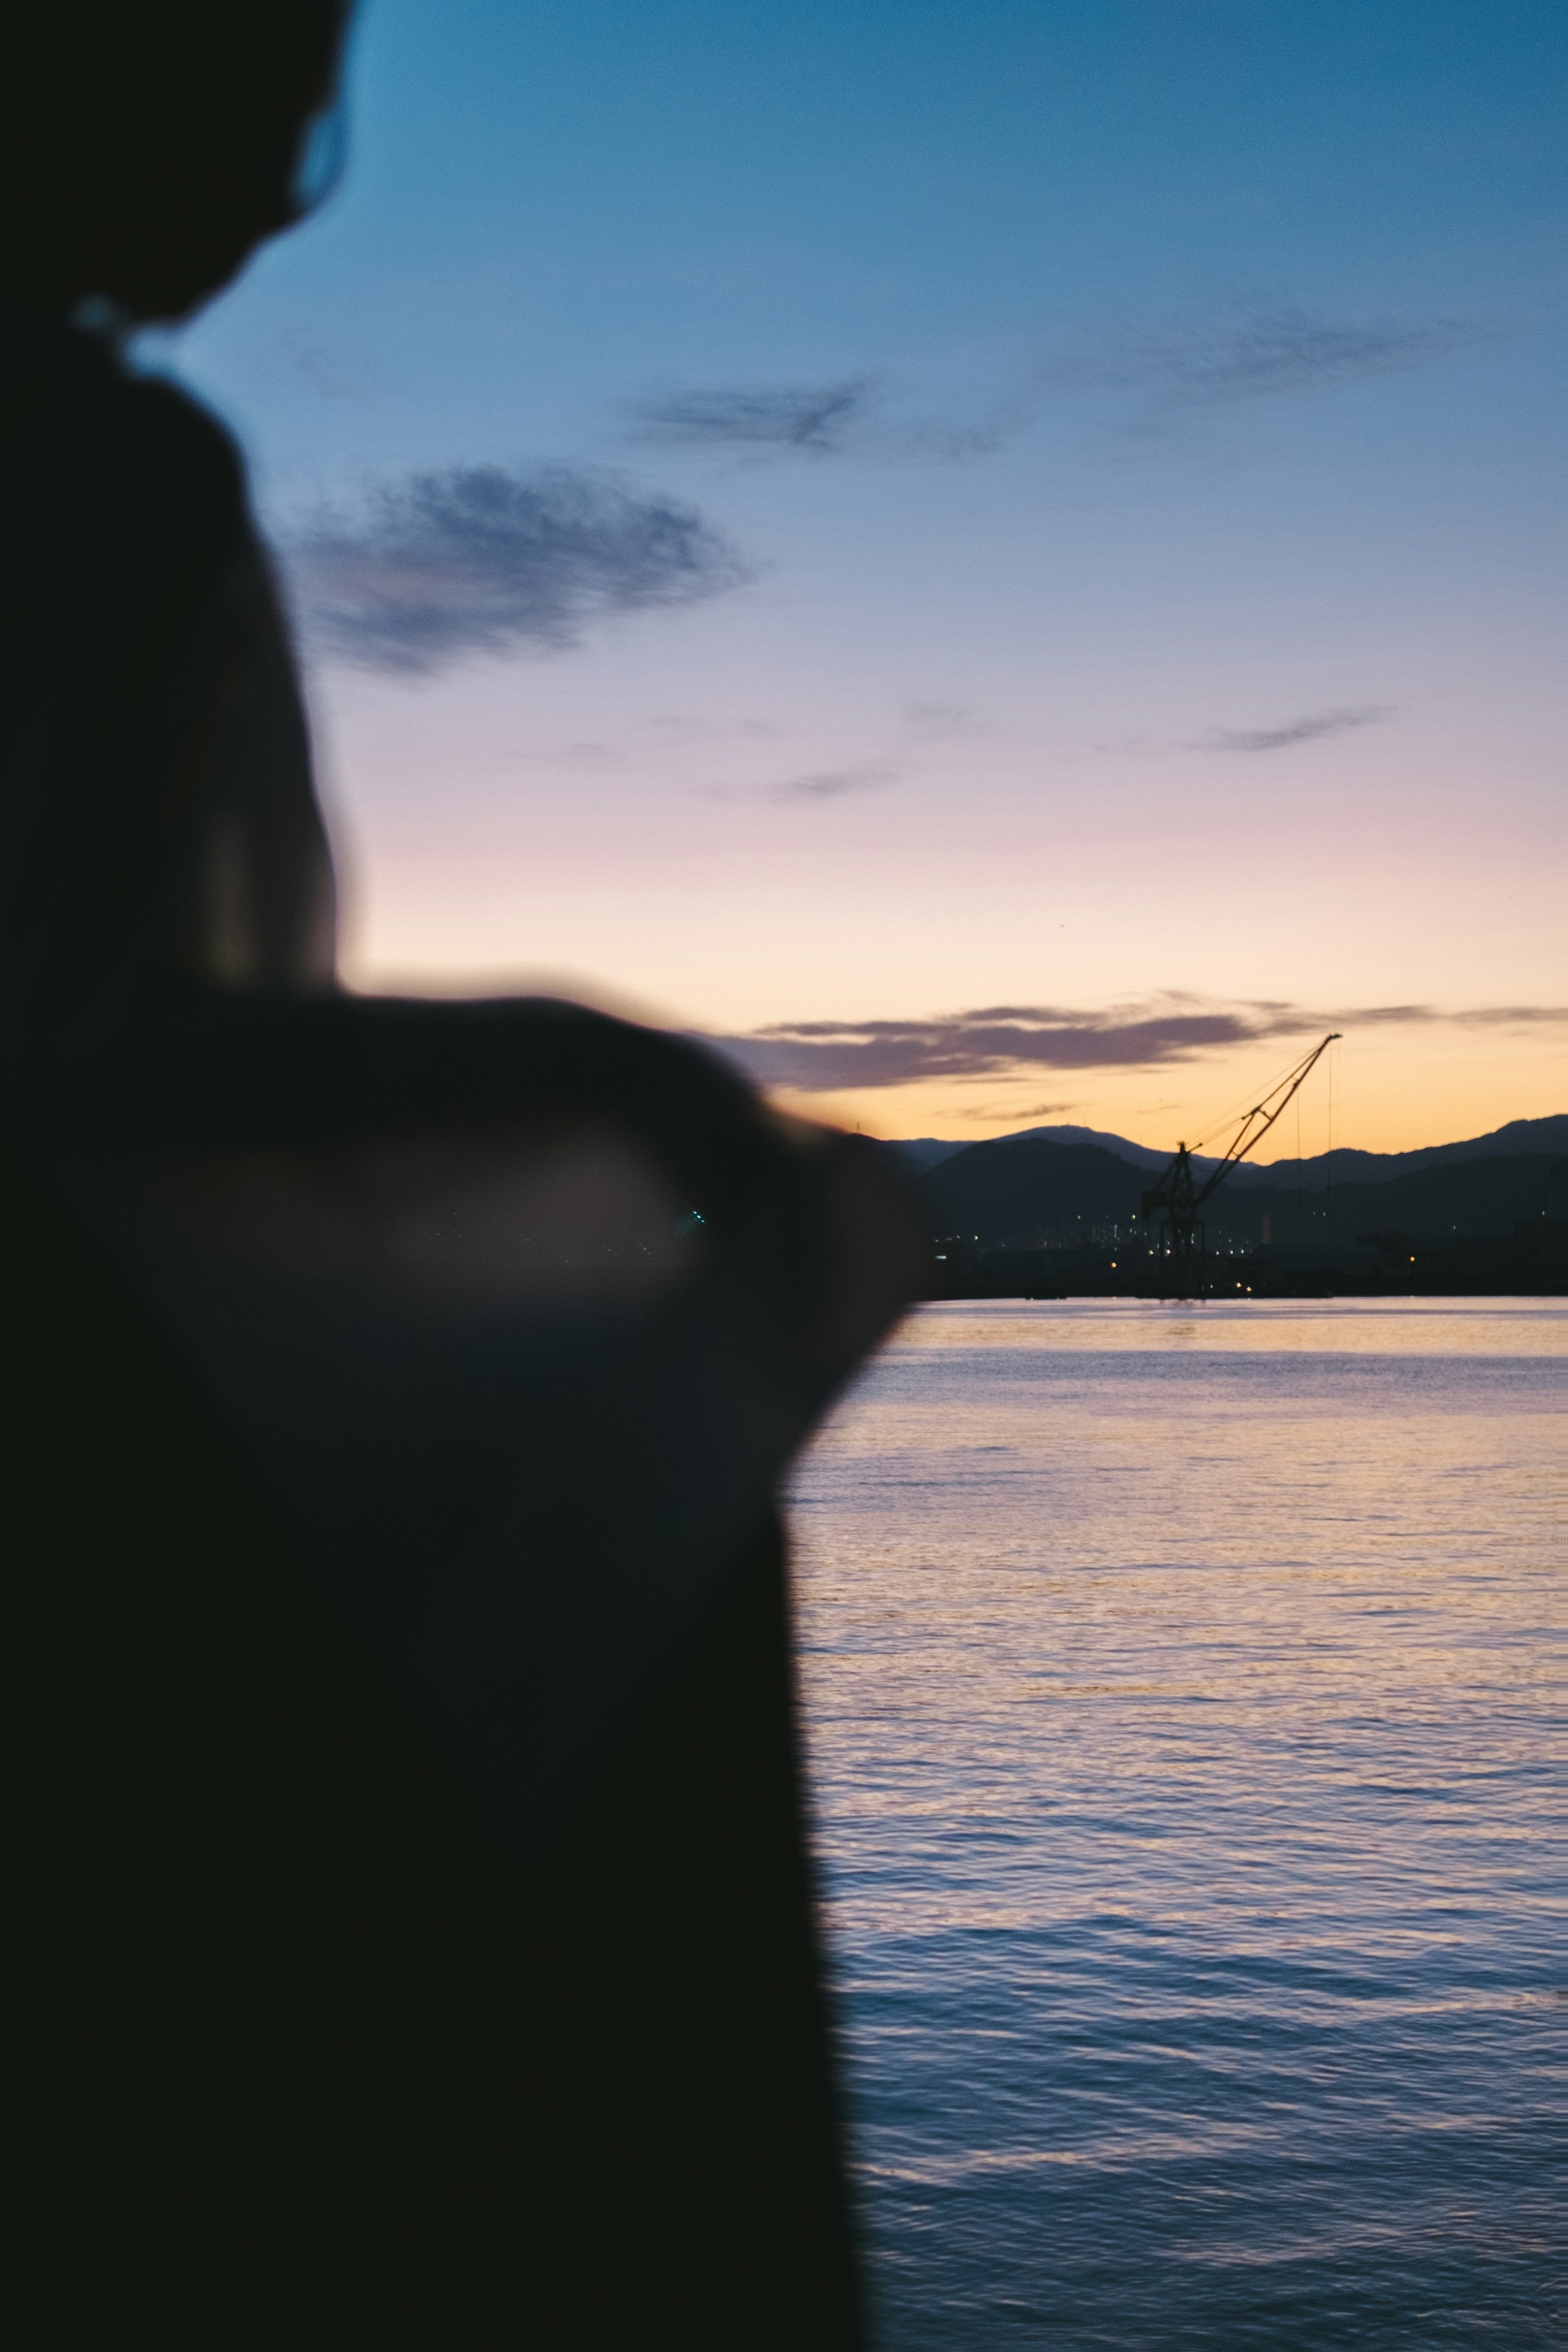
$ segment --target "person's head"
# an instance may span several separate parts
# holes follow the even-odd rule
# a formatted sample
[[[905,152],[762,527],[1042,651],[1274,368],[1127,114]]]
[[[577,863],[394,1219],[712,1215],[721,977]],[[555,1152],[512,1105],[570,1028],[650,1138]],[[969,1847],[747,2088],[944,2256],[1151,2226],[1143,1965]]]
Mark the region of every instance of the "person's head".
[[[0,43],[0,205],[5,213],[0,290],[29,306],[64,314],[88,298],[101,298],[137,321],[184,318],[229,280],[258,245],[300,217],[300,167],[312,121],[333,97],[350,0],[21,0]]]

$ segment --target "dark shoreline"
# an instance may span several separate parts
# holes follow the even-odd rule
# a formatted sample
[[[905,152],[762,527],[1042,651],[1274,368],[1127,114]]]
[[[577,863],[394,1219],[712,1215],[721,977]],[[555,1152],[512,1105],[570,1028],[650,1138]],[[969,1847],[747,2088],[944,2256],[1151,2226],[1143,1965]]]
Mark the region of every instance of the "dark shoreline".
[[[1277,1300],[1412,1297],[1555,1297],[1568,1296],[1568,1260],[1562,1252],[1526,1252],[1506,1243],[1480,1242],[1409,1250],[1404,1265],[1283,1258],[1252,1254],[1210,1257],[1193,1298],[1218,1302],[1248,1297]],[[933,1258],[922,1298],[927,1302],[970,1299],[1063,1300],[1102,1297],[1157,1300],[1173,1297],[1152,1254],[1139,1253],[1139,1263],[1113,1263],[1110,1252],[1070,1248],[953,1251],[945,1255]]]

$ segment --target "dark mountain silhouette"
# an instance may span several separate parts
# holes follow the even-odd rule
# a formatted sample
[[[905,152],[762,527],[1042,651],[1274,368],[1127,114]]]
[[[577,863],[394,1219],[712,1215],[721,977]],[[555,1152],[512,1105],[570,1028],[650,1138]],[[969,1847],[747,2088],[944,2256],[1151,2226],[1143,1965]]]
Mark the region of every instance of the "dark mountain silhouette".
[[[1479,1138],[1400,1153],[1382,1154],[1350,1149],[1294,1160],[1241,1163],[1226,1180],[1226,1186],[1288,1183],[1380,1182],[1427,1167],[1477,1160],[1545,1153],[1568,1155],[1568,1114],[1512,1122]],[[1145,1171],[1157,1171],[1168,1164],[1173,1151],[1157,1150],[1107,1132],[1076,1126],[1059,1125],[1029,1129],[978,1145],[930,1138],[897,1141],[889,1147],[924,1171],[970,1151],[1024,1141],[1050,1143],[1060,1147],[1092,1146]],[[1194,1169],[1206,1172],[1217,1164],[1215,1155],[1194,1155]]]
[[[1568,1155],[1568,1115],[1556,1115],[1536,1119],[1513,1121],[1479,1138],[1399,1153],[1383,1154],[1342,1149],[1300,1160],[1277,1160],[1265,1165],[1243,1163],[1226,1183],[1295,1183],[1300,1171],[1302,1182],[1351,1181],[1379,1183],[1425,1169],[1477,1160],[1534,1155]]]
[[[1243,1190],[1227,1202],[1228,1184],[1215,1195],[1209,1221],[1240,1243],[1260,1242],[1265,1215],[1275,1244],[1323,1243],[1340,1250],[1388,1244],[1402,1236],[1415,1241],[1509,1236],[1519,1226],[1539,1219],[1549,1205],[1563,1215],[1565,1182],[1552,1181],[1563,1163],[1543,1153],[1438,1164],[1380,1181],[1335,1183],[1331,1186],[1260,1185]]]
[[[906,1166],[922,1171],[937,1165],[969,1147],[961,1140],[925,1138],[921,1139],[899,1139],[888,1144],[887,1149],[897,1154]]]
[[[1371,1235],[1506,1235],[1549,1207],[1561,1218],[1568,1180],[1551,1185],[1557,1158],[1542,1151],[1448,1157],[1465,1147],[1438,1147],[1434,1154],[1334,1153],[1302,1164],[1299,1182],[1295,1162],[1264,1169],[1250,1184],[1231,1176],[1216,1190],[1205,1212],[1211,1244],[1244,1247],[1309,1243],[1353,1247]],[[1111,1227],[1131,1238],[1137,1231],[1150,1171],[1095,1145],[1058,1143],[1026,1134],[969,1146],[919,1176],[914,1186],[934,1239],[959,1239],[988,1248],[1068,1243]],[[1517,1124],[1568,1127],[1568,1120]],[[1370,1166],[1380,1172],[1370,1181],[1362,1171]]]
[[[914,1191],[926,1211],[928,1227],[936,1238],[963,1237],[984,1246],[1024,1245],[1076,1235],[1080,1227],[1129,1221],[1138,1213],[1149,1172],[1097,1146],[1057,1143],[1024,1134],[970,1146],[918,1178]]]

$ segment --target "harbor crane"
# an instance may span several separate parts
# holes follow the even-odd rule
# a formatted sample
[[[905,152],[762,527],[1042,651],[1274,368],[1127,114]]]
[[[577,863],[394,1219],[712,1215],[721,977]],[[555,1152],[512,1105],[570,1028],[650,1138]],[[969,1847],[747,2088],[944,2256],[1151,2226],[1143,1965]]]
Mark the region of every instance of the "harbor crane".
[[[1156,1185],[1142,1194],[1142,1213],[1146,1220],[1158,1220],[1157,1247],[1162,1269],[1162,1297],[1187,1300],[1203,1297],[1205,1275],[1205,1229],[1199,1212],[1235,1167],[1250,1153],[1275,1123],[1327,1049],[1343,1033],[1330,1033],[1247,1113],[1226,1151],[1202,1183],[1194,1183],[1190,1147],[1184,1141]]]

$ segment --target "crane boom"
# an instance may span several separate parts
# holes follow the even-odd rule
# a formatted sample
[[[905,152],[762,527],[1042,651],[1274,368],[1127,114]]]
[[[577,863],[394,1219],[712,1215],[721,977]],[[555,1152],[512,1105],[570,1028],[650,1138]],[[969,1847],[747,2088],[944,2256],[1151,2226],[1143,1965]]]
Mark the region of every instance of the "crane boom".
[[[1162,1295],[1188,1298],[1202,1295],[1204,1234],[1197,1213],[1232,1170],[1243,1160],[1271,1129],[1331,1044],[1338,1041],[1342,1033],[1330,1033],[1265,1095],[1260,1103],[1247,1112],[1232,1142],[1201,1187],[1194,1185],[1190,1147],[1184,1141],[1156,1186],[1142,1194],[1142,1214],[1160,1220],[1162,1256],[1175,1286]]]
[[[1202,1205],[1236,1165],[1247,1157],[1286,1108],[1331,1043],[1339,1042],[1343,1033],[1331,1033],[1264,1097],[1263,1102],[1247,1112],[1234,1140],[1195,1197],[1194,1205]],[[1262,1122],[1253,1129],[1254,1120]]]

